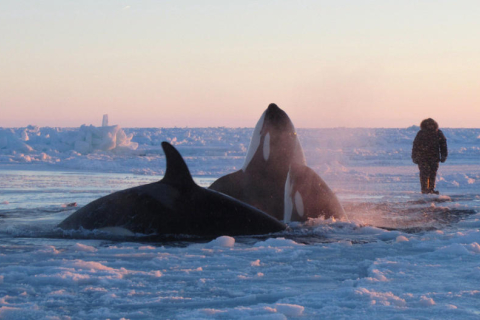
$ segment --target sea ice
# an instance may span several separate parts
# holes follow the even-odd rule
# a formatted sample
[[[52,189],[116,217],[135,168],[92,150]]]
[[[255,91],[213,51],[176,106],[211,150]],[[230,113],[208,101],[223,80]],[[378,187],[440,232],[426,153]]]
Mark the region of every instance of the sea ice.
[[[241,168],[253,128],[122,128],[126,136],[115,134],[116,147],[111,150],[96,150],[83,154],[74,151],[75,141],[84,141],[88,146],[101,145],[103,131],[90,128],[42,128],[30,126],[21,128],[0,128],[0,248],[0,319],[144,319],[153,318],[176,319],[416,319],[478,319],[480,292],[478,285],[480,278],[480,209],[479,129],[444,129],[451,153],[446,163],[440,165],[437,187],[442,196],[423,197],[420,193],[417,167],[410,160],[411,144],[418,128],[396,129],[297,129],[309,163],[336,192],[349,215],[350,222],[316,219],[303,224],[290,225],[292,229],[280,235],[261,237],[220,237],[208,243],[176,242],[142,243],[88,239],[92,234],[80,233],[85,239],[69,239],[69,234],[54,234],[53,227],[76,209],[61,205],[76,202],[80,207],[99,197],[121,189],[160,180],[166,162],[159,146],[161,141],[175,141],[200,185],[208,186],[215,178]],[[139,148],[117,153],[118,142],[137,143]],[[107,125],[108,139],[112,142],[115,129]]]

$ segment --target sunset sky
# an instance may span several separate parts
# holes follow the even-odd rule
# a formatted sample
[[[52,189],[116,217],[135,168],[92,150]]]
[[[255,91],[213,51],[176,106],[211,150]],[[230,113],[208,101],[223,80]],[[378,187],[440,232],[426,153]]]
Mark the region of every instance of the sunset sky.
[[[424,117],[434,117],[441,127],[480,127],[480,4],[479,0],[423,1],[356,0],[308,1],[233,1],[55,0],[38,1],[2,0],[0,4],[0,127],[15,127],[28,125],[73,127],[85,124],[101,125],[102,114],[109,114],[110,123],[128,127],[218,126],[253,127],[268,103],[275,102],[290,115],[296,127],[405,127],[419,124]]]

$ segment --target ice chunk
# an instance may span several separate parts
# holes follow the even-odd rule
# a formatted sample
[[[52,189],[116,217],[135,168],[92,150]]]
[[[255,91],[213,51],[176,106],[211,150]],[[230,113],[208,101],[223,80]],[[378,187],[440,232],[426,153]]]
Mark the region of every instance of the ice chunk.
[[[407,242],[410,240],[406,237],[404,236],[397,236],[396,241],[397,242]]]
[[[127,135],[122,128],[117,125],[111,126],[96,127],[91,125],[89,126],[82,125],[74,142],[74,150],[82,154],[90,153],[96,150],[103,151],[114,151],[119,152],[131,150],[136,150],[139,144],[131,141],[133,134]]]
[[[420,305],[424,307],[427,307],[435,305],[435,301],[431,298],[429,298],[425,296],[421,296],[420,301]]]
[[[75,251],[88,252],[96,252],[97,250],[97,249],[91,246],[85,245],[80,243],[76,243],[73,247],[73,248]]]
[[[28,141],[29,139],[28,132],[27,134],[27,129],[23,130],[25,131],[22,131],[21,135],[21,139],[24,141]]]
[[[303,314],[304,308],[303,306],[291,304],[287,304],[277,303],[276,305],[276,309],[278,312],[283,314],[287,316],[293,316],[295,317],[300,316]]]
[[[29,153],[33,151],[33,148],[24,142],[18,137],[14,133],[13,129],[0,129],[0,149],[6,149],[10,151],[15,151],[25,153]]]
[[[270,247],[274,248],[287,247],[299,246],[303,246],[303,244],[298,243],[292,240],[283,238],[284,237],[281,237],[277,238],[270,238],[264,241],[257,242],[254,246],[255,247]]]
[[[81,154],[85,154],[90,152],[90,145],[88,142],[79,140],[80,141],[76,141],[74,145],[74,150],[79,153]]]
[[[212,241],[207,244],[207,247],[211,248],[212,247],[227,247],[231,248],[234,247],[235,241],[236,240],[232,237],[228,236],[221,236]]]

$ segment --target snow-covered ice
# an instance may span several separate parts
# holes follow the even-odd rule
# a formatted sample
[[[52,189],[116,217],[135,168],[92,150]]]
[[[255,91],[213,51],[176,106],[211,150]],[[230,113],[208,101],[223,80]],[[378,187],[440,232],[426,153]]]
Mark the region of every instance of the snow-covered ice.
[[[446,163],[440,166],[437,188],[442,196],[422,196],[419,192],[418,169],[410,161],[411,144],[418,128],[394,129],[299,129],[298,133],[308,164],[335,190],[351,221],[313,219],[304,224],[291,223],[289,231],[260,237],[220,237],[216,239],[173,239],[163,242],[147,242],[87,239],[92,234],[77,234],[75,239],[54,229],[55,225],[78,208],[99,197],[114,191],[160,179],[165,169],[165,161],[160,145],[161,141],[169,141],[179,149],[199,184],[206,187],[219,176],[242,168],[253,128],[121,128],[117,126],[69,128],[42,128],[31,126],[23,128],[0,128],[0,319],[347,319],[478,319],[480,315],[480,180],[480,129],[442,129],[447,137],[450,155]]]

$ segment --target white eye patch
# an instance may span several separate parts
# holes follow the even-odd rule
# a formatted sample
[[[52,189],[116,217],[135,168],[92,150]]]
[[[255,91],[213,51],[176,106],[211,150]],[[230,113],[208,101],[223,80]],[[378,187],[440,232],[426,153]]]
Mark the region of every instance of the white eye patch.
[[[303,200],[301,194],[297,191],[295,194],[295,207],[297,210],[297,212],[301,218],[302,217],[304,216],[304,205]]]
[[[270,133],[267,133],[267,134],[264,139],[263,150],[263,156],[265,161],[268,161],[270,152]]]
[[[290,175],[290,170],[289,172],[286,181],[284,189],[284,223],[287,223],[291,221],[291,218],[293,210],[293,203],[291,195],[292,191],[292,187]]]
[[[242,170],[245,172],[246,169],[250,163],[260,145],[261,135],[261,131],[263,127],[266,113],[266,110],[262,115],[257,124],[254,130],[247,153],[247,154]]]

